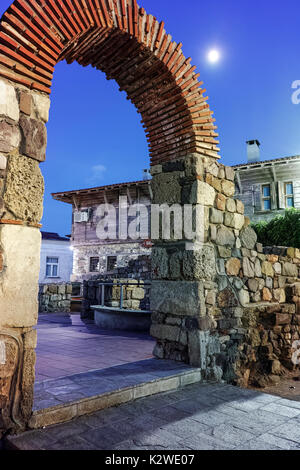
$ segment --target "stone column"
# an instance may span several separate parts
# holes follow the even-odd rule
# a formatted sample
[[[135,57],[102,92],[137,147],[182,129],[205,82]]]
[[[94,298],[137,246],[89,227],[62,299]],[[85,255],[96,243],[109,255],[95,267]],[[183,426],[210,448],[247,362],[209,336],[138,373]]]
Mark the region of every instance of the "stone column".
[[[176,204],[181,206],[183,215],[185,205],[193,205],[194,209],[193,219],[195,223],[195,209],[198,204],[200,209],[201,224],[196,235],[189,241],[184,235],[182,240],[176,240],[173,235],[172,240],[165,240],[162,233],[159,239],[155,241],[152,254],[152,273],[151,308],[153,312],[151,334],[158,340],[154,352],[157,357],[182,361],[201,368],[205,377],[221,375],[213,362],[208,362],[207,347],[211,350],[219,348],[210,332],[214,325],[213,318],[208,315],[208,303],[212,302],[215,297],[216,283],[215,285],[216,267],[215,250],[209,236],[209,207],[214,207],[216,195],[215,189],[205,181],[205,168],[215,161],[211,159],[197,154],[192,154],[181,160],[156,166],[152,169],[154,204]],[[192,250],[192,243],[200,240],[200,245]],[[173,224],[179,223],[174,219]]]
[[[175,162],[158,165],[152,169],[154,202],[159,205],[163,203],[184,205],[191,204],[202,208],[202,223],[195,238],[200,237],[200,242],[194,251],[186,240],[164,240],[162,236],[156,240],[152,255],[152,277],[151,308],[153,312],[151,334],[158,340],[154,352],[157,357],[182,361],[201,368],[203,379],[221,380],[226,372],[224,365],[224,356],[230,361],[228,345],[231,339],[230,334],[236,334],[242,324],[241,319],[244,305],[249,301],[248,292],[243,289],[244,284],[241,271],[240,251],[241,243],[239,239],[240,230],[245,226],[244,208],[240,202],[233,199],[235,190],[233,169],[220,164],[214,159],[197,154],[193,154]]]
[[[0,84],[0,435],[6,432],[25,429],[32,412],[36,339],[35,329],[38,313],[38,283],[41,239],[39,222],[42,216],[44,182],[39,167],[39,162],[44,161],[47,138],[45,123],[48,119],[49,106],[50,102],[48,96],[31,91],[26,88],[1,79]]]

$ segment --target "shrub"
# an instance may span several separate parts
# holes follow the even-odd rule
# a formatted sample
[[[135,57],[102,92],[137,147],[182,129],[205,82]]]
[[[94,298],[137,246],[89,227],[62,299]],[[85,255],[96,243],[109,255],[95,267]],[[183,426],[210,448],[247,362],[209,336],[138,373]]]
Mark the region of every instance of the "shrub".
[[[295,208],[286,210],[284,214],[276,217],[268,222],[262,221],[252,225],[258,236],[258,241],[265,246],[283,246],[300,248],[300,210],[294,209]]]

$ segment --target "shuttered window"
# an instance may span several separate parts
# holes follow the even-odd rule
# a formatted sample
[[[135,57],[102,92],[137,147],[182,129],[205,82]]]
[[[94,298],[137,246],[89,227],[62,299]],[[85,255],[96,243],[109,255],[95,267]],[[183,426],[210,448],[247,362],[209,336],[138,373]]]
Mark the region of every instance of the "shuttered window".
[[[294,194],[293,183],[291,182],[287,182],[289,183],[285,183],[285,204],[286,208],[290,208],[294,207]]]
[[[271,189],[271,185],[269,184],[262,186],[262,209],[268,211],[266,210],[271,210],[272,206]]]

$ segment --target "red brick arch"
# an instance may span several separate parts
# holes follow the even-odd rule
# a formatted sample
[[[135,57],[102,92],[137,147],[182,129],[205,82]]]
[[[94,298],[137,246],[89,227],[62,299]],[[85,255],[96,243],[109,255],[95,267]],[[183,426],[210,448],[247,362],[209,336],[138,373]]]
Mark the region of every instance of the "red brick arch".
[[[76,61],[84,66],[90,65],[106,73],[108,78],[116,80],[121,90],[125,90],[129,98],[142,116],[142,122],[149,144],[152,165],[183,156],[194,152],[218,158],[218,153],[214,121],[195,68],[184,56],[181,49],[182,44],[173,42],[171,36],[164,31],[164,22],[159,22],[137,5],[136,0],[15,0],[2,17],[0,29],[0,75],[29,88],[50,94],[54,67],[60,60],[65,60],[69,63]]]

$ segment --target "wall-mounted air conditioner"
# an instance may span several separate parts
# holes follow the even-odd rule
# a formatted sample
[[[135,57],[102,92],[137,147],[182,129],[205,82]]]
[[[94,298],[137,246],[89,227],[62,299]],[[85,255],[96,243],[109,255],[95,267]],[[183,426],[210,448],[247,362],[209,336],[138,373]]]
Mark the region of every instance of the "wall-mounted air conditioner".
[[[83,210],[85,211],[75,211],[74,214],[74,222],[77,223],[88,222],[89,218],[89,211],[87,210]]]

